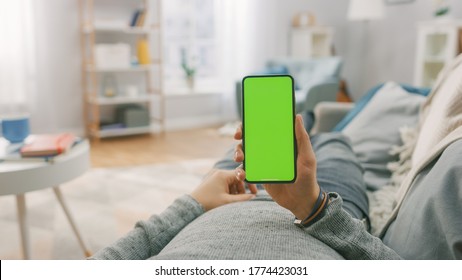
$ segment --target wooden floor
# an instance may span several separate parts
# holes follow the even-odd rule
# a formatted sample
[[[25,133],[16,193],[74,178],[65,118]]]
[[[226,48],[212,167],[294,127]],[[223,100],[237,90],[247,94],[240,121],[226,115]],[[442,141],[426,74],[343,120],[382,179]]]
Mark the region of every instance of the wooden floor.
[[[185,131],[171,132],[167,132],[162,136],[157,134],[103,139],[98,142],[94,141],[91,145],[91,159],[93,167],[117,167],[139,165],[158,163],[168,163],[190,159],[209,158],[219,158],[224,155],[227,150],[235,145],[236,143],[231,136],[221,136],[218,132],[218,127],[214,128],[205,128]]]

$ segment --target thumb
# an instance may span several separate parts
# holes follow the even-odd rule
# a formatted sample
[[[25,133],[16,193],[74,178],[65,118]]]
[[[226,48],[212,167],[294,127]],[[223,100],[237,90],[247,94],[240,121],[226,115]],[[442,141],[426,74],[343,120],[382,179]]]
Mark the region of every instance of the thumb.
[[[314,160],[314,155],[309,137],[309,136],[305,129],[303,124],[303,120],[301,115],[297,115],[296,117],[295,128],[295,132],[296,136],[298,153],[298,157],[302,159],[303,160]]]
[[[255,195],[253,194],[237,194],[233,195],[228,195],[228,199],[229,203],[236,202],[246,201],[251,199],[255,197]]]
[[[297,140],[297,144],[298,154],[301,155],[308,155],[313,153],[313,149],[311,146],[310,138],[303,125],[303,119],[301,115],[297,115],[295,121],[295,136]]]

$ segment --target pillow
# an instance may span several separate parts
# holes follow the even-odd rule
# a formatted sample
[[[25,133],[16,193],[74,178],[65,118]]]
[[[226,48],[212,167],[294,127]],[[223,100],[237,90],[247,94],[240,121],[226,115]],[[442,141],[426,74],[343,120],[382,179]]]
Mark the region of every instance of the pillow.
[[[264,70],[255,72],[255,73],[251,75],[290,75],[289,69],[286,66],[282,65],[274,65],[270,64],[272,65],[268,65]],[[294,88],[295,90],[299,90],[300,89],[294,77]]]
[[[412,158],[412,165],[414,166],[425,160],[425,158],[429,151],[439,142],[458,127],[462,126],[462,55],[459,55],[455,60],[442,71],[440,73],[431,95],[423,106],[420,121],[420,131]]]
[[[368,103],[383,86],[385,84],[379,84],[371,89],[361,98],[357,101],[354,108],[334,127],[333,131],[338,132],[342,131],[364,108]],[[401,84],[401,87],[408,92],[424,96],[428,96],[431,90],[430,88],[418,88],[405,84]]]
[[[264,70],[256,72],[255,74],[258,75],[284,75],[289,74],[289,71],[287,67],[285,66],[279,65],[275,65],[273,66],[269,66],[264,69]]]
[[[270,60],[267,64],[267,67],[285,67],[290,75],[294,78],[296,90],[308,90],[312,85],[311,79],[322,80],[330,78],[338,79],[342,64],[342,59],[339,57],[326,57],[324,58],[312,58],[308,59],[286,58],[282,58]]]
[[[418,123],[419,108],[426,98],[422,95],[409,93],[396,83],[392,82],[388,82],[379,89],[365,106],[349,123],[342,131],[346,135],[351,139],[353,149],[364,169],[364,178],[367,188],[373,191],[378,189],[387,184],[391,174],[387,167],[389,162],[398,160],[398,156],[388,154],[393,146],[402,144],[400,136],[399,128],[405,126],[414,126]]]

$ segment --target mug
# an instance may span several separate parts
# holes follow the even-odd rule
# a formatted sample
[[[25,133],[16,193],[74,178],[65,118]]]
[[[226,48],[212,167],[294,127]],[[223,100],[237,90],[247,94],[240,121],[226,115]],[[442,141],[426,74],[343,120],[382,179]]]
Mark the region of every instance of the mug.
[[[18,118],[13,118],[5,119],[1,120],[1,131],[0,136],[2,136],[6,139],[12,143],[16,143],[23,142],[25,138],[29,135],[30,131],[29,122],[29,117],[20,117]]]

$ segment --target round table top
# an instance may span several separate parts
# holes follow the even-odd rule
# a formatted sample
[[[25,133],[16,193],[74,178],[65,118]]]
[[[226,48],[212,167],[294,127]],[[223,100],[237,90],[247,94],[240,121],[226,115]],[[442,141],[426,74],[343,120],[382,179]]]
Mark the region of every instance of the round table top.
[[[32,160],[26,159],[22,160],[8,161],[0,162],[0,195],[5,195],[20,194],[41,189],[59,186],[61,184],[71,180],[81,175],[90,168],[89,151],[89,145],[88,140],[83,140],[77,144],[65,153],[54,157],[50,161]]]

